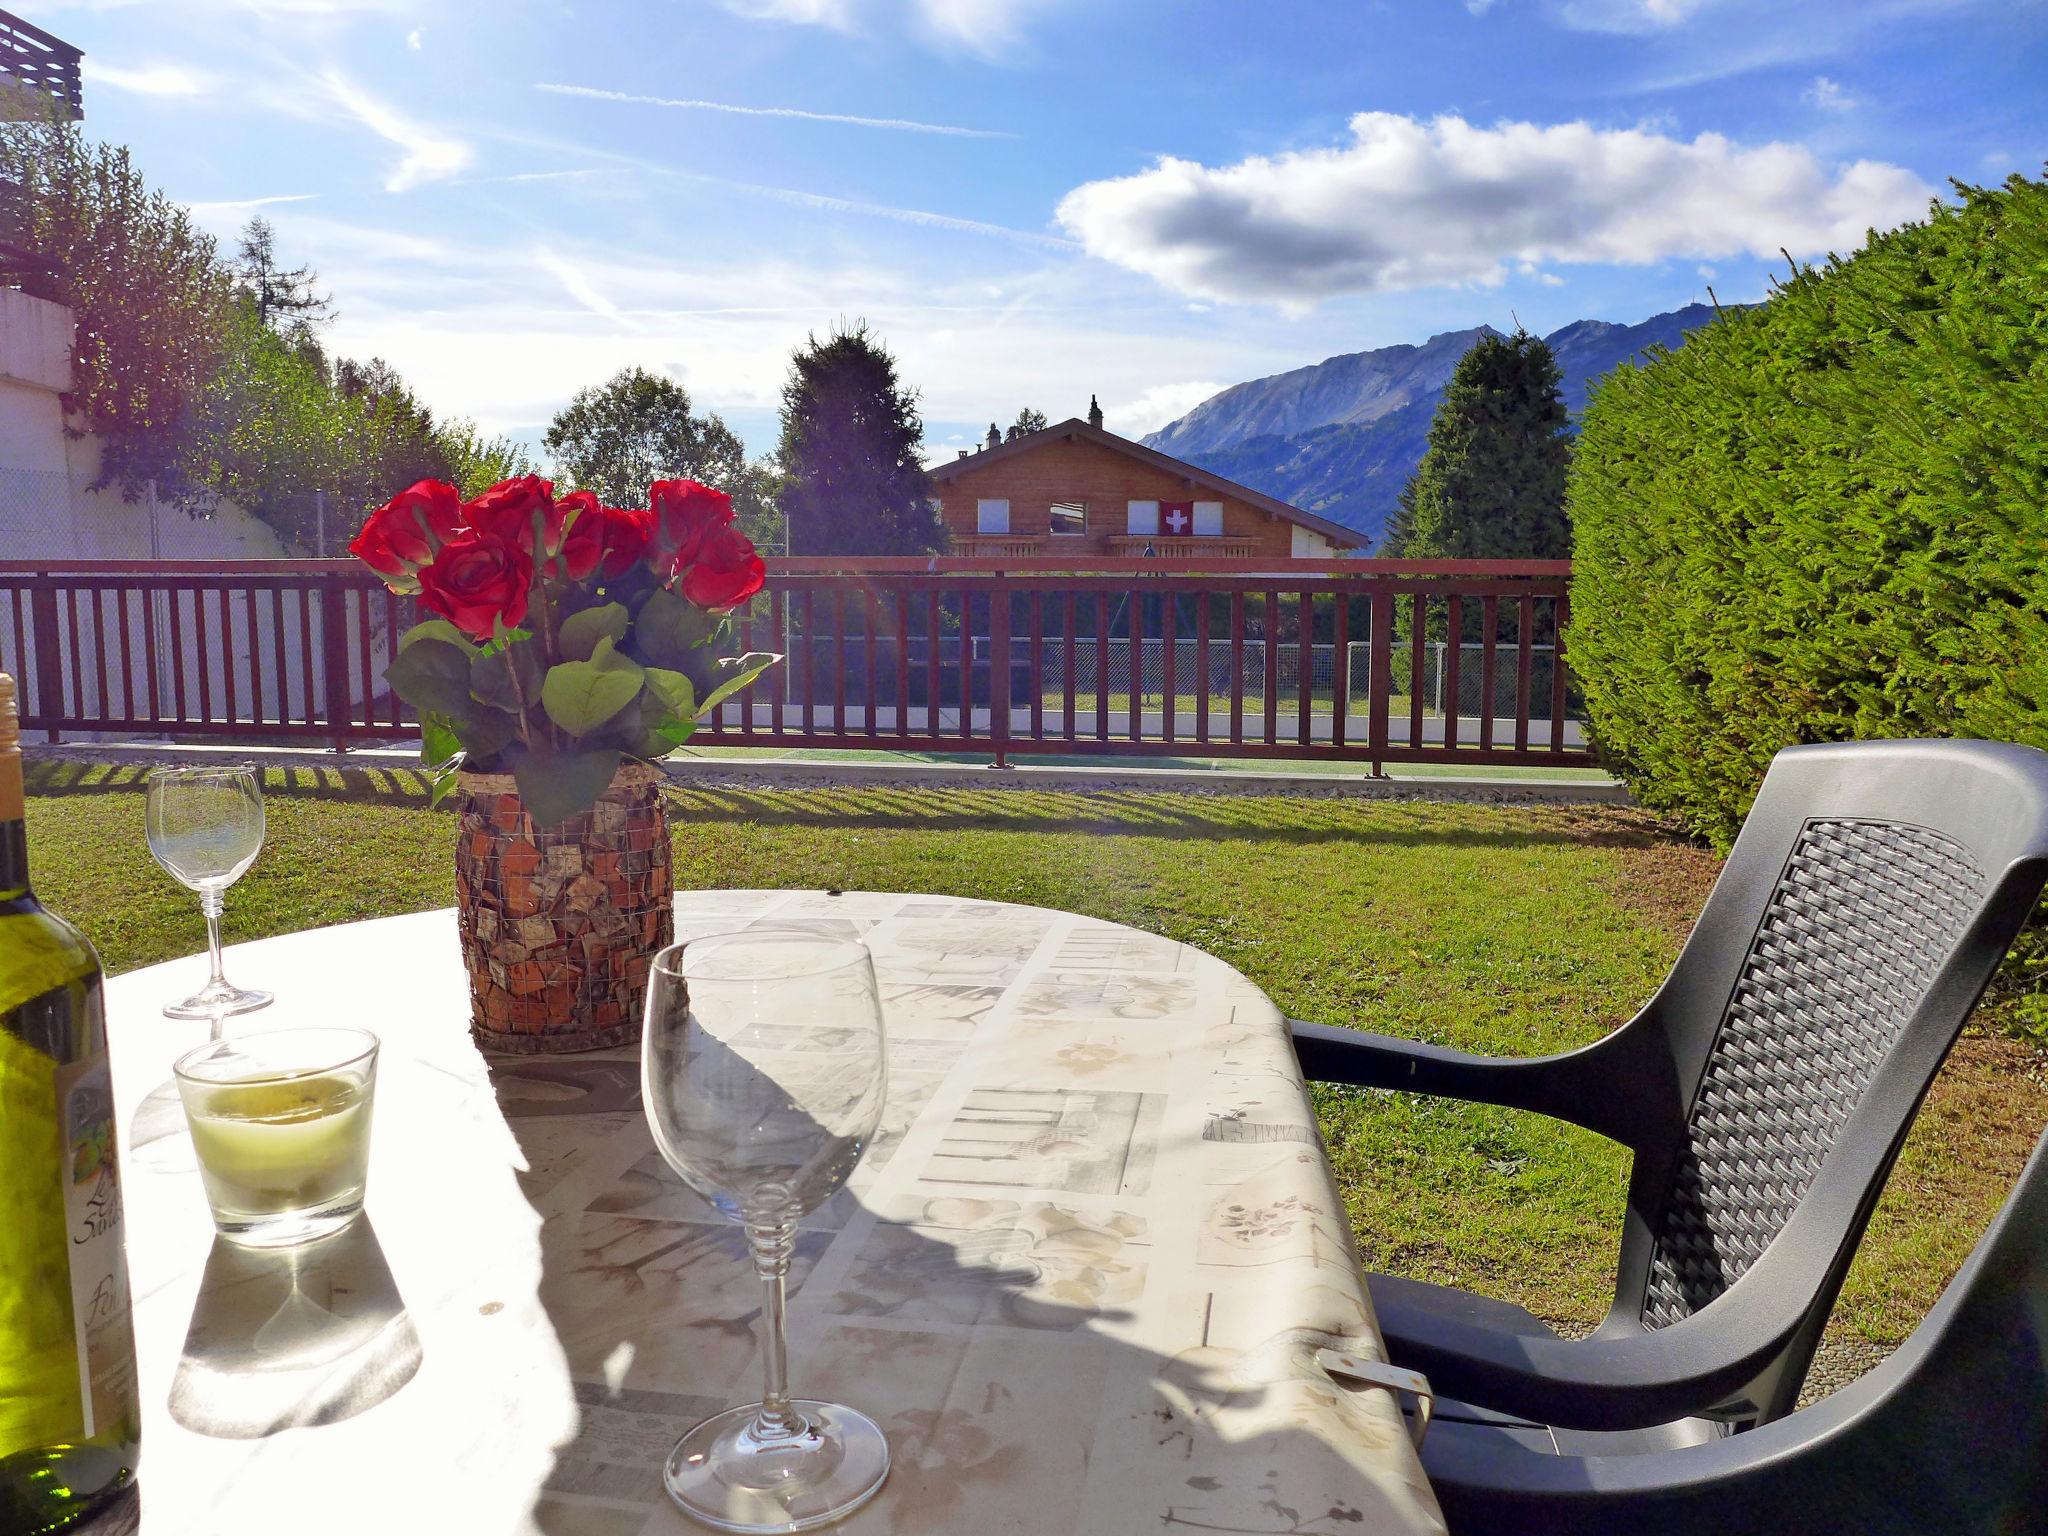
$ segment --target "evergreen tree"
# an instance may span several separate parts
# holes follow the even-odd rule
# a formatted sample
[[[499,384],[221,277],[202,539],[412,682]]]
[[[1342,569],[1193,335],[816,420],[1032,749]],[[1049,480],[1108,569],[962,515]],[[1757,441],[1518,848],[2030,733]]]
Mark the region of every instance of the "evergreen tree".
[[[1571,444],[1558,367],[1546,343],[1522,331],[1513,337],[1483,336],[1459,362],[1432,423],[1425,454],[1403,495],[1387,544],[1389,554],[1422,559],[1556,559],[1570,555],[1570,534],[1563,500]]]
[[[800,554],[914,554],[943,548],[944,537],[918,451],[923,431],[915,394],[900,383],[895,360],[863,324],[835,330],[822,341],[812,335],[795,353],[783,395],[779,451],[781,504],[787,519],[791,551]]]
[[[1007,430],[1004,441],[1012,441],[1035,432],[1043,430],[1048,424],[1046,414],[1031,407],[1021,409],[1014,423]]]
[[[241,231],[235,269],[239,289],[254,304],[259,320],[294,340],[309,336],[313,329],[333,316],[329,297],[316,291],[318,274],[306,265],[291,269],[281,267],[275,249],[275,231],[267,220],[253,215]]]

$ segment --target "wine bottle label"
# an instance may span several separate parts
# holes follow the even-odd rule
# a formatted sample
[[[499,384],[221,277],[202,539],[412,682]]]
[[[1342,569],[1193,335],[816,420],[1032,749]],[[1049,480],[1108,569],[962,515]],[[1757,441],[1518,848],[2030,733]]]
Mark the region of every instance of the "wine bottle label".
[[[65,1162],[63,1178],[73,1322],[84,1419],[82,1439],[133,1418],[137,1397],[114,1126],[114,1106],[107,1058],[102,1054],[57,1069],[56,1088]]]

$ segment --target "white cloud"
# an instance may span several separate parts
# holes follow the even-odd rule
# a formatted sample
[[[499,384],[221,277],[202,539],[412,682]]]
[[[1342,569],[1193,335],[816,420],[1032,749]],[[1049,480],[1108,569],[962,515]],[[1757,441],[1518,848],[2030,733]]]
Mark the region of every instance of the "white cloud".
[[[385,180],[386,191],[399,192],[455,175],[471,163],[475,154],[468,144],[410,119],[395,108],[352,84],[337,72],[330,71],[321,78],[335,102],[362,125],[405,151]]]
[[[310,193],[263,196],[234,200],[199,201],[188,204],[188,210],[195,219],[204,224],[229,216],[246,213],[266,207],[308,201],[319,195]]]
[[[722,0],[727,9],[750,19],[797,24],[821,25],[847,31],[852,26],[852,0]]]
[[[903,377],[921,390],[932,444],[1034,405],[1055,419],[1084,415],[1091,389],[1099,394],[1114,430],[1140,430],[1147,418],[1123,413],[1164,380],[1228,380],[1271,373],[1300,363],[1299,340],[1266,335],[1231,312],[1193,326],[1178,323],[1179,305],[1146,304],[1139,284],[1107,270],[991,246],[948,273],[927,260],[912,268],[856,258],[837,240],[816,257],[719,251],[650,233],[640,245],[619,238],[548,234],[543,243],[478,240],[460,226],[422,235],[404,222],[358,224],[288,207],[277,218],[281,246],[314,266],[342,302],[329,342],[336,355],[386,358],[435,410],[532,437],[574,391],[632,364],[682,377],[701,406],[723,413],[765,449],[793,347],[843,319],[866,318],[901,360]],[[1163,395],[1152,413],[1163,424],[1182,402]],[[1216,385],[1183,385],[1188,400],[1214,393]],[[596,319],[592,296],[623,319]]]
[[[944,44],[991,56],[1017,45],[1029,15],[1047,9],[1052,0],[915,0],[915,7],[926,30]]]
[[[1858,99],[1847,91],[1841,84],[1827,76],[1816,76],[1801,98],[1809,104],[1823,111],[1834,112],[1846,112],[1858,107]]]
[[[92,84],[134,94],[161,97],[195,96],[207,91],[216,82],[209,72],[186,65],[165,61],[128,68],[106,64],[87,54],[82,63],[84,78]]]
[[[1469,13],[1475,16],[1481,16],[1487,13],[1493,6],[1496,0],[1465,0],[1465,6]]]
[[[405,41],[408,49],[412,51],[420,51],[423,46],[423,28],[415,28],[407,33]]]
[[[1513,263],[1642,265],[1674,257],[1772,256],[1783,246],[1802,256],[1853,248],[1870,227],[1888,227],[1922,214],[1934,190],[1906,168],[1866,160],[1830,169],[1804,147],[1780,142],[1745,148],[1716,133],[1684,141],[1638,129],[1601,131],[1585,123],[1472,125],[1455,116],[1423,121],[1387,113],[1360,113],[1351,120],[1352,142],[1335,148],[1256,157],[1218,168],[1167,156],[1132,176],[1083,184],[1060,201],[1057,219],[1092,255],[1154,278],[1182,295],[1303,307],[1335,294],[1502,282]]]
[[[742,116],[791,119],[811,122],[972,138],[1016,138],[1009,132],[894,118],[883,118],[820,112],[788,107],[747,106],[699,99],[658,97],[578,85],[543,82],[535,85],[536,90],[551,94],[627,104],[647,105],[665,108],[698,110]]]
[[[1156,431],[1184,415],[1228,386],[1210,380],[1151,386],[1134,398],[1104,407],[1105,425],[1112,431],[1124,436],[1136,438]]]
[[[593,313],[623,325],[628,321],[617,305],[596,287],[585,272],[544,245],[536,251],[535,260],[541,268],[557,278],[569,295]]]
[[[1706,6],[1710,0],[1564,0],[1557,7],[1557,18],[1568,26],[1581,30],[1630,34],[1652,33],[1677,27]]]
[[[728,11],[755,20],[822,26],[841,31],[909,31],[948,51],[967,51],[994,58],[1021,43],[1025,23],[1033,13],[1045,11],[1063,0],[720,0]]]

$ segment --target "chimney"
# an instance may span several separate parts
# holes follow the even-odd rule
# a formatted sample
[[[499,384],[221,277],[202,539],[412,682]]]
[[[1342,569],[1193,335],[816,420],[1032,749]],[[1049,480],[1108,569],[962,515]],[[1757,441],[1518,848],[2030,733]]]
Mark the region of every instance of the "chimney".
[[[969,449],[962,448],[958,450],[958,459],[964,459],[969,456]]]
[[[1092,392],[1087,417],[1090,426],[1099,430],[1103,428],[1104,415],[1095,396]]]

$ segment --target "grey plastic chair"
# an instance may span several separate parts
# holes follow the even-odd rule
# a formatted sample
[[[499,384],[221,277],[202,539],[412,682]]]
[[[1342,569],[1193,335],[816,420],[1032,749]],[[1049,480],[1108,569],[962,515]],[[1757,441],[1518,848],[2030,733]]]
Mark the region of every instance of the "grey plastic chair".
[[[1552,1454],[1455,1422],[1431,1427],[1424,1456],[1454,1536],[1739,1536],[1796,1532],[1804,1536],[2032,1536],[2048,1531],[2048,1136],[2043,1136],[2009,1199],[1967,1262],[1916,1332],[1887,1361],[1818,1404],[1748,1432],[1683,1450],[1587,1457]]]
[[[2048,755],[2029,748],[1965,741],[1899,741],[1789,748],[1777,756],[1689,941],[1663,986],[1632,1021],[1588,1048],[1535,1060],[1491,1059],[1356,1031],[1295,1022],[1295,1048],[1310,1079],[1457,1097],[1547,1113],[1602,1133],[1634,1151],[1614,1306],[1590,1339],[1565,1341],[1525,1310],[1463,1292],[1382,1275],[1369,1281],[1391,1360],[1424,1373],[1443,1397],[1431,1442],[1469,1445],[1458,1467],[1427,1465],[1436,1481],[1463,1476],[1472,1442],[1579,1454],[1641,1452],[1706,1442],[1789,1413],[1870,1212],[1929,1084],[2048,878]]]

